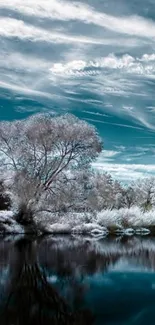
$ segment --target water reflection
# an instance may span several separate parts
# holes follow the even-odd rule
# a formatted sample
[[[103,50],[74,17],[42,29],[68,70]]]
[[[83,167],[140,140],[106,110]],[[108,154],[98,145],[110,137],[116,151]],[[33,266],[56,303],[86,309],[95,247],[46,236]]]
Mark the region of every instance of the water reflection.
[[[155,303],[155,239],[147,237],[147,238],[134,237],[130,238],[120,238],[99,240],[83,237],[79,238],[71,237],[50,237],[36,238],[29,237],[17,238],[0,238],[0,324],[9,325],[63,324],[68,325],[96,324],[117,325],[154,325],[155,313],[154,309]]]
[[[27,325],[44,324],[63,324],[67,325],[86,324],[89,320],[89,324],[93,324],[93,318],[91,313],[88,309],[78,310],[74,310],[63,297],[59,294],[57,289],[49,282],[46,272],[39,262],[38,255],[39,242],[34,239],[24,238],[15,242],[10,248],[13,254],[10,257],[10,250],[6,251],[9,245],[1,242],[1,276],[3,277],[4,270],[8,261],[9,265],[8,277],[5,282],[1,281],[2,285],[4,284],[4,291],[3,298],[1,302],[1,307],[0,324],[6,324],[10,325],[17,324]],[[77,297],[82,298],[82,292],[80,289],[81,294]]]

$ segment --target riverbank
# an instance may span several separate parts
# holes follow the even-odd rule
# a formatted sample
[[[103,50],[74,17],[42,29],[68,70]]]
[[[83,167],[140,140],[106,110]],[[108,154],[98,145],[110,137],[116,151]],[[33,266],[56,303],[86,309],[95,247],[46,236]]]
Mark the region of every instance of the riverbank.
[[[63,214],[61,213],[51,213],[47,212],[45,213],[41,212],[34,216],[34,221],[36,225],[36,232],[53,234],[89,234],[93,236],[106,236],[110,234],[115,235],[124,235],[128,236],[137,235],[147,235],[151,234],[155,235],[155,210],[143,213],[138,207],[134,207],[129,209],[111,210],[105,210],[98,213],[97,212],[91,213],[86,212],[84,213],[79,213],[71,212]],[[31,231],[25,227],[21,225],[15,220],[13,211],[0,211],[0,233],[21,234],[28,233]]]

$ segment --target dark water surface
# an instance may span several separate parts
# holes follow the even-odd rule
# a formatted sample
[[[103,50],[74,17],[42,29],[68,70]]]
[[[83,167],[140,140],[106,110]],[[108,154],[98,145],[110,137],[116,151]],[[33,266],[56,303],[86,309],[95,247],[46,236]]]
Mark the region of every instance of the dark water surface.
[[[100,239],[100,240],[83,237],[55,237],[49,236],[44,238],[20,237],[10,237],[0,238],[0,325],[35,325],[40,324],[44,325],[51,324],[80,325],[84,324],[89,325],[93,324],[118,325],[155,325],[155,239],[151,238],[132,237],[128,238]]]

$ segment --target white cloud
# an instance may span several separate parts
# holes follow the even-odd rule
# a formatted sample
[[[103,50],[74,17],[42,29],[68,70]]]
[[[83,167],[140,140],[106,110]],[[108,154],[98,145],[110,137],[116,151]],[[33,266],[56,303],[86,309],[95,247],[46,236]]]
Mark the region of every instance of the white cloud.
[[[82,110],[83,113],[85,113],[96,116],[108,117],[108,114],[101,113],[97,112],[93,112],[86,110]],[[93,104],[93,105],[96,104],[100,104],[100,102],[103,106],[103,102],[99,101],[95,100],[97,101],[93,100],[95,101],[91,100],[93,101],[89,100],[86,100],[86,103]]]
[[[139,114],[136,112],[135,111],[134,118],[147,128],[151,130],[155,130],[155,128],[154,124],[150,123],[148,120],[148,118],[150,117],[145,114],[144,116],[143,112],[140,112]]]
[[[75,60],[67,62],[61,63],[55,63],[50,70],[52,74],[56,75],[60,75],[65,77],[70,76],[81,76],[96,75],[100,73],[102,73],[101,69],[117,70],[121,70],[121,71],[126,73],[147,76],[151,76],[155,74],[155,59],[154,62],[150,60],[141,60],[141,58],[135,58],[127,54],[122,56],[123,57],[117,57],[113,54],[111,54],[106,57],[98,58],[94,60],[87,61],[81,60]],[[152,63],[149,62],[151,61]]]
[[[151,61],[155,61],[155,54],[154,53],[152,54],[148,55],[150,54],[145,54],[141,57],[142,58],[138,60],[141,61],[147,62]]]
[[[23,113],[27,112],[32,113],[38,113],[38,106],[18,106],[18,104],[17,104],[15,109],[17,113],[18,112]],[[39,112],[41,111],[43,113],[47,113],[47,112],[51,114],[52,115],[56,115],[56,112],[55,112],[50,109],[49,111],[49,108],[45,107],[41,107],[40,109],[39,107]]]
[[[18,52],[4,51],[2,48],[0,55],[0,68],[1,72],[0,81],[0,88],[7,89],[17,93],[52,99],[57,96],[49,93],[46,88],[45,83],[48,79],[48,74],[50,63],[42,58],[38,58],[30,54],[22,54]]]
[[[118,17],[99,12],[97,12],[94,8],[84,4],[76,2],[63,1],[55,0],[19,0],[0,0],[0,7],[14,10],[24,14],[25,15],[29,15],[36,16],[44,18],[49,18],[53,20],[61,20],[65,21],[74,20],[78,20],[88,24],[94,24],[122,34],[135,35],[140,37],[155,38],[155,24],[152,20],[148,20],[144,18],[136,16]]]
[[[123,108],[124,109],[128,111],[131,111],[135,108],[132,106],[128,106],[124,105]]]
[[[107,124],[117,126],[121,126],[122,127],[135,129],[142,130],[142,128],[137,126],[133,126],[126,124],[114,123],[101,120],[98,120],[87,118],[84,119],[87,120],[91,122],[91,121],[96,123]]]
[[[102,45],[111,45],[120,46],[120,42],[123,46],[130,47],[134,47],[139,45],[138,40],[130,39],[118,38],[120,39],[103,37],[103,38],[85,36],[83,35],[75,35],[70,34],[65,31],[64,33],[59,31],[59,30],[39,28],[31,24],[26,24],[23,20],[19,20],[14,18],[7,17],[0,17],[0,35],[6,38],[10,38],[17,37],[22,40],[29,40],[34,42],[41,41],[50,43],[67,44],[76,44],[78,43],[91,45],[95,44]]]
[[[151,112],[155,112],[155,106],[147,106],[147,109]]]
[[[106,112],[121,116],[125,114],[133,121],[140,125],[135,126],[124,124],[114,124],[119,126],[143,130],[140,126],[144,126],[150,130],[155,130],[154,123],[154,118],[152,118],[153,108],[149,108],[145,112],[140,108],[134,109],[129,105],[124,105],[124,112],[117,106],[108,102],[103,104],[103,95],[125,96],[136,95],[136,89],[137,93],[140,97],[144,96],[140,82],[145,79],[140,77],[150,77],[155,76],[155,54],[144,54],[140,57],[134,57],[127,54],[120,57],[113,54],[107,56],[94,59],[87,59],[86,53],[82,58],[75,53],[75,57],[69,61],[65,60],[61,62],[49,62],[44,59],[40,59],[30,56],[22,55],[19,53],[12,53],[8,51],[6,55],[0,52],[0,68],[7,69],[7,72],[4,71],[0,81],[0,87],[8,89],[18,93],[40,96],[52,99],[55,98],[57,102],[63,99],[67,101],[79,101],[94,105],[95,104],[99,106]],[[26,24],[22,21],[10,18],[0,18],[0,35],[6,37],[18,37],[21,39],[26,39],[35,41],[42,40],[49,42],[74,42],[75,45],[78,41],[85,42],[98,42],[98,40],[81,36],[74,37],[70,35],[62,34],[52,31],[39,28]],[[78,89],[79,94],[83,91],[89,91],[101,100],[96,102],[76,96],[65,97],[65,94],[58,95],[61,85],[64,92],[68,89]],[[88,119],[88,121],[98,123],[112,124],[112,123],[101,120],[99,113],[92,113],[99,116],[99,120]],[[86,78],[83,84],[77,84],[76,78],[74,83],[74,77],[80,77]],[[138,82],[133,77],[133,75],[139,76]],[[55,88],[56,95],[53,95],[53,84]],[[23,2],[24,7],[28,3]],[[144,92],[148,93],[145,87]],[[61,57],[65,57],[64,52]],[[68,86],[67,81],[71,81]],[[23,75],[20,71],[24,71]],[[0,6],[3,3],[0,1]],[[32,6],[35,3],[32,1]],[[45,8],[47,3],[45,1]]]
[[[112,108],[114,106],[112,104],[108,103],[104,103],[104,106],[108,108]]]
[[[119,151],[123,151],[127,148],[125,146],[121,145],[115,145],[115,148],[119,150]]]
[[[44,29],[36,27],[32,25],[24,23],[22,20],[19,20],[11,18],[0,18],[0,35],[6,38],[18,37],[19,39],[24,40],[38,41],[42,41],[50,43],[77,43],[77,42],[89,44],[103,44],[102,40],[89,37],[80,36],[74,35],[67,35],[67,33],[63,34],[58,32],[52,31],[48,31]]]
[[[105,150],[105,148],[99,156],[96,162],[96,163],[100,165],[101,163],[101,165],[108,162],[112,162],[114,161],[113,159],[117,157],[121,152],[120,151],[110,150]]]
[[[28,95],[43,97],[47,98],[52,99],[56,96],[57,97],[56,95],[47,93],[47,92],[37,90],[29,88],[29,87],[11,83],[4,82],[0,80],[0,88],[7,89],[12,90],[10,91],[15,91],[15,92],[23,94]]]
[[[151,116],[151,123],[149,120],[150,116],[144,111],[140,109],[135,108],[131,107],[133,108],[127,109],[127,112],[128,116],[132,117],[135,121],[137,121],[142,125],[147,128],[153,131],[155,130],[154,122],[154,118],[155,117]]]
[[[40,58],[40,59],[30,54],[22,54],[19,52],[8,52],[10,51],[5,52],[1,51],[0,54],[0,67],[16,71],[17,73],[17,70],[23,70],[28,72],[29,73],[35,73],[39,72],[40,73],[44,72],[50,68],[50,62]]]
[[[55,63],[51,69],[49,70],[54,74],[59,74],[61,75],[66,76],[66,74],[70,75],[74,75],[76,72],[84,70],[87,66],[87,63],[85,61],[79,60],[76,60],[69,62],[65,64],[59,63]]]
[[[99,170],[105,172],[111,173],[114,178],[124,181],[125,180],[127,181],[134,180],[137,178],[144,177],[148,177],[152,175],[155,175],[155,165],[151,165],[135,164],[117,164],[101,162],[95,161],[92,165],[94,168]]]
[[[64,78],[64,83],[71,78],[71,80],[81,77],[86,78],[87,81],[81,90],[87,91],[91,91],[95,94],[101,96],[105,95],[122,96],[128,98],[128,104],[129,102],[130,96],[135,96],[144,97],[150,96],[144,84],[148,77],[151,78],[155,76],[155,61],[153,61],[154,54],[147,55],[145,54],[140,57],[134,57],[127,54],[120,57],[111,54],[106,57],[99,58],[87,61],[84,57],[83,60],[70,60],[70,61],[57,64],[53,64],[52,68],[50,68],[51,78],[59,76],[58,80],[60,84]],[[152,131],[155,131],[155,116],[153,115],[154,111],[151,107],[146,110],[143,107],[137,106],[134,101],[135,106],[127,105],[122,105],[123,110],[119,107],[110,103],[105,103],[101,104],[104,109],[103,111],[127,118],[139,125],[135,126],[131,126],[126,124],[114,124],[119,126],[138,129],[142,129],[140,126],[144,127]],[[108,124],[112,124],[112,123],[100,120],[89,119],[87,121]],[[93,75],[93,81],[88,82],[88,77]],[[84,101],[83,99],[75,99],[78,100]],[[136,79],[132,77],[136,75]],[[119,76],[117,71],[117,70],[119,70]]]
[[[107,158],[111,158],[119,154],[120,152],[119,151],[109,150],[104,150],[100,158],[101,159]]]

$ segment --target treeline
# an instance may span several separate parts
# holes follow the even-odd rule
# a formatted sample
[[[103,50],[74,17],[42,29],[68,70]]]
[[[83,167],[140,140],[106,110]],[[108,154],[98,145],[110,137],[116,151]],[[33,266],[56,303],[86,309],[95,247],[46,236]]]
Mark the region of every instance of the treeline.
[[[128,185],[124,185],[118,181],[113,179],[111,174],[84,170],[85,171],[79,171],[74,174],[74,177],[65,175],[65,176],[61,181],[61,188],[55,192],[55,195],[48,197],[46,201],[40,201],[38,204],[37,211],[57,212],[61,212],[65,213],[73,211],[76,212],[86,212],[101,211],[107,209],[111,210],[113,209],[130,208],[134,206],[141,207],[144,213],[155,207],[155,177],[140,179],[138,179]],[[0,210],[9,210],[13,207],[18,208],[20,198],[15,196],[11,187],[6,186],[5,180],[0,180]],[[25,202],[23,201],[23,209],[26,209]],[[21,204],[19,208],[22,208]]]

